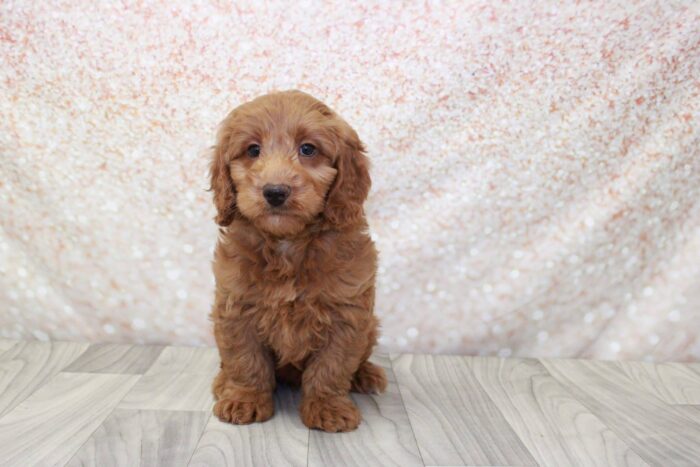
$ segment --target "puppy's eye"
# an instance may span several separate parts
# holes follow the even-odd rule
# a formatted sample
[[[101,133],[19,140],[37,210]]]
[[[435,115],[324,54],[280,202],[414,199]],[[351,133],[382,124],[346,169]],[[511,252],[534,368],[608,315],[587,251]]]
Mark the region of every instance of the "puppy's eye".
[[[299,148],[299,154],[306,157],[310,157],[315,155],[317,151],[316,147],[315,146],[311,144],[305,143],[306,144],[302,144]]]
[[[260,146],[257,144],[253,144],[247,147],[247,153],[250,158],[255,158],[259,157],[260,153]]]

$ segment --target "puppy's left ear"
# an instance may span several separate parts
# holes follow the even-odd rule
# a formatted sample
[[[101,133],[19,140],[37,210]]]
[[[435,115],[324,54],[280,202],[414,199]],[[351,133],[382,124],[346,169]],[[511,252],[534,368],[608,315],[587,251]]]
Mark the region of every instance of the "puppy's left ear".
[[[336,177],[328,193],[324,213],[325,218],[331,223],[337,226],[351,225],[362,220],[364,216],[363,204],[367,197],[371,186],[369,171],[370,163],[365,154],[365,149],[356,132],[345,122],[341,120],[337,137],[339,141],[337,159],[335,167],[337,171]]]

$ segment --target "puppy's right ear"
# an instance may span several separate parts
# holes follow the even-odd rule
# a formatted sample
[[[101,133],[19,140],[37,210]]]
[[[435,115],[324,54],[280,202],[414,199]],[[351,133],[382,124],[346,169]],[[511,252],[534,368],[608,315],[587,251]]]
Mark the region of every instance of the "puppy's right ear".
[[[229,163],[230,159],[229,150],[231,133],[228,123],[231,118],[231,114],[222,125],[217,137],[217,143],[213,151],[213,155],[210,167],[210,191],[213,191],[213,199],[217,212],[215,219],[216,223],[221,226],[227,226],[234,220],[237,211],[236,204],[236,192],[234,184],[230,174],[230,170]]]

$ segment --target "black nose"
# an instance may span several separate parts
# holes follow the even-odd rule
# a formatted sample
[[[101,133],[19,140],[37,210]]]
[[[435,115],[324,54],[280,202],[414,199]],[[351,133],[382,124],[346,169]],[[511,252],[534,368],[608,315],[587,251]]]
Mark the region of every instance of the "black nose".
[[[281,206],[286,200],[289,196],[291,189],[288,185],[265,185],[263,188],[263,195],[267,201],[271,206],[276,207]]]

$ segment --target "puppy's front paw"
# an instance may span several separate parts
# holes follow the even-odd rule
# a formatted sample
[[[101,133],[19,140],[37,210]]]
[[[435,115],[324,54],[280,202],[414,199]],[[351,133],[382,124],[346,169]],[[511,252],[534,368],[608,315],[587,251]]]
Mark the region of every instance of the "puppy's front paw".
[[[361,416],[359,410],[348,396],[335,396],[327,398],[318,398],[310,397],[303,399],[301,407],[301,415],[303,423],[310,428],[314,428],[329,432],[344,432],[351,431],[357,428],[361,420]]]
[[[271,396],[262,396],[254,401],[240,401],[232,399],[221,399],[214,405],[213,412],[221,421],[236,424],[248,424],[254,422],[262,422],[271,418],[274,412],[274,404]]]

